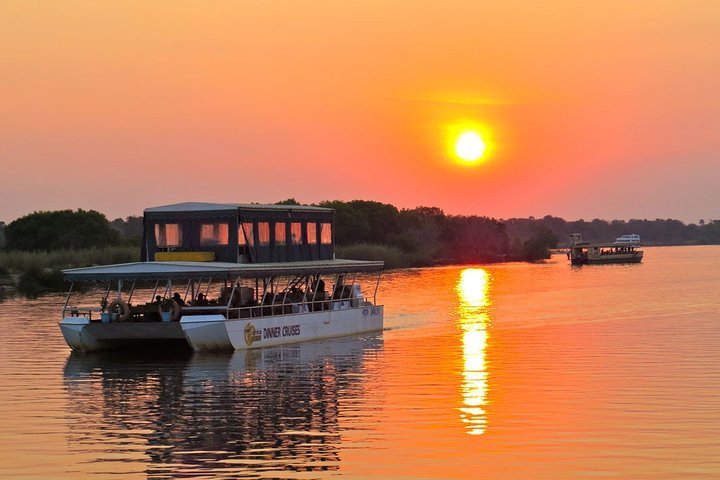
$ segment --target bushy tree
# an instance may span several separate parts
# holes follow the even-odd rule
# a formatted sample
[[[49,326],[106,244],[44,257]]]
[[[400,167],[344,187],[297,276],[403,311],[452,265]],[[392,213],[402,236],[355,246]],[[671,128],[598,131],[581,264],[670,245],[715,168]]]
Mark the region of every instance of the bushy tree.
[[[398,221],[398,231],[390,237],[390,243],[400,248],[407,253],[416,253],[426,257],[430,260],[434,259],[440,248],[440,236],[446,216],[441,209],[434,207],[418,207],[413,209],[404,209],[399,212]]]
[[[440,256],[444,261],[448,261],[464,263],[475,262],[489,262],[503,260],[508,251],[509,243],[504,224],[493,218],[474,216],[448,216],[444,219],[440,237],[442,245]]]
[[[38,251],[49,251],[63,249],[75,249],[99,247],[104,247],[119,244],[119,233],[113,229],[105,216],[97,211],[79,209],[75,211],[69,210],[35,212],[20,218],[7,225],[5,229],[7,248],[11,250]]]
[[[391,237],[399,231],[398,219],[399,213],[397,208],[391,205],[373,201],[355,200],[349,202],[337,201],[320,202],[319,206],[335,209],[335,235],[336,243],[341,246],[359,243],[382,244],[388,244]]]
[[[143,224],[143,216],[128,216],[126,219],[118,218],[111,222],[111,226],[120,233],[121,237],[132,240],[142,239],[144,226]]]
[[[550,249],[557,248],[558,242],[558,236],[549,228],[543,225],[537,225],[534,229],[534,234],[527,240],[523,244],[523,259],[529,261],[533,261],[550,258]]]
[[[302,205],[294,198],[289,198],[287,199],[282,201],[276,202],[276,205],[292,205],[290,206],[297,205]]]

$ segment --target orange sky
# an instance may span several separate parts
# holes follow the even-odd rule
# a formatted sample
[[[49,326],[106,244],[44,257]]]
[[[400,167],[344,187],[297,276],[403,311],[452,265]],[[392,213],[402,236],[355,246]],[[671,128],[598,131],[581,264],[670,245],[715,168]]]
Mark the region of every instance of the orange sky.
[[[713,1],[612,1],[596,3],[551,0],[512,2],[320,1],[291,2],[184,1],[122,2],[5,0],[0,9],[0,220],[8,221],[35,210],[94,207],[112,218],[141,213],[144,207],[183,201],[273,202],[293,196],[300,201],[371,199],[403,207],[438,206],[451,213],[507,217],[552,214],[570,219],[671,217],[689,221],[718,218],[720,153],[720,62],[716,61],[720,37],[720,3]],[[470,120],[491,131],[493,146],[485,162],[475,167],[460,166],[447,156],[445,133],[449,126]]]

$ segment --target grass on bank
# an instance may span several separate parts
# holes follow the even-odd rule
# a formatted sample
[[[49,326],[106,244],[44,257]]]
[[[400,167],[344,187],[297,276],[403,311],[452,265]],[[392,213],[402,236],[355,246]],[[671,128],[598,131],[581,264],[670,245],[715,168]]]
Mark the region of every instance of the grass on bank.
[[[62,269],[99,265],[134,262],[139,260],[139,247],[119,246],[118,247],[96,248],[77,250],[61,250],[49,252],[36,252],[14,251],[0,252],[0,276],[15,284],[19,292],[25,296],[33,298],[48,292],[64,291],[67,287],[61,273]]]
[[[346,259],[384,261],[386,269],[425,266],[434,264],[431,256],[419,252],[411,253],[405,252],[398,247],[378,244],[371,244],[364,243],[347,246],[336,247],[336,257]]]

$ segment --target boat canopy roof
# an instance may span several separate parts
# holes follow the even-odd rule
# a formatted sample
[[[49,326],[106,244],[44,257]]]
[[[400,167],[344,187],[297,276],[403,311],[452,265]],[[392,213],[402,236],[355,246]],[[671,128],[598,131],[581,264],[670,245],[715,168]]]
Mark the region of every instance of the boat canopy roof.
[[[147,280],[187,279],[212,278],[220,279],[251,278],[260,278],[281,275],[300,275],[375,272],[383,270],[385,262],[338,259],[318,261],[266,263],[187,262],[138,262],[62,270],[65,281]]]
[[[194,212],[223,212],[243,210],[278,211],[319,212],[333,212],[331,208],[299,205],[269,204],[250,204],[228,203],[187,202],[186,202],[148,208],[143,211],[146,213],[171,213]]]

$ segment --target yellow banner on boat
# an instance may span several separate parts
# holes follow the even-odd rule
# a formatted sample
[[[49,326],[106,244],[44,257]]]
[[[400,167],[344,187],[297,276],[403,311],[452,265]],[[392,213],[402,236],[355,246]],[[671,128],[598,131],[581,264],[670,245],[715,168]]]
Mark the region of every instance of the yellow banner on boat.
[[[215,260],[215,252],[155,252],[155,261],[181,261],[204,262],[210,262]]]

